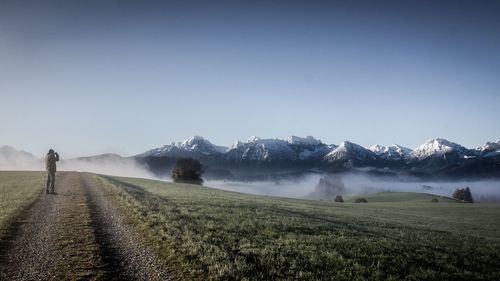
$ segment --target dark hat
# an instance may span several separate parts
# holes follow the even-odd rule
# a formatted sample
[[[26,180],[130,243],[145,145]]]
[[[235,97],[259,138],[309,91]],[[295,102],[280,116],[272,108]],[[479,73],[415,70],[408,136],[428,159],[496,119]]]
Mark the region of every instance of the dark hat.
[[[53,149],[49,149],[49,153],[48,151],[49,155],[50,153],[54,153],[54,150]]]

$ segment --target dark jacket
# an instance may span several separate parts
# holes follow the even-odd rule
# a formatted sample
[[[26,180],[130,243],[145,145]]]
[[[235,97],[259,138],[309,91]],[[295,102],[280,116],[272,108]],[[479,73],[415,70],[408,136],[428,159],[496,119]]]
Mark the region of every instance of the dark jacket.
[[[59,157],[58,153],[48,153],[45,158],[46,171],[49,173],[55,173],[56,171],[56,162],[59,161]]]

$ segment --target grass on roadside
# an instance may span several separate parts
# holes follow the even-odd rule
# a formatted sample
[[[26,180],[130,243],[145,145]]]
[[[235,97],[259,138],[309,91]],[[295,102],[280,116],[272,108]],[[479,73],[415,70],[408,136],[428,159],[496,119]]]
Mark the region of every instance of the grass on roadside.
[[[172,268],[176,268],[179,279],[222,280],[500,280],[500,205],[490,204],[463,204],[452,202],[432,203],[418,195],[399,194],[406,200],[397,200],[397,195],[380,195],[391,197],[389,201],[363,204],[323,202],[248,195],[196,186],[130,178],[100,177],[101,184],[118,192],[127,212],[155,245],[160,254]]]
[[[43,189],[45,177],[45,173],[41,172],[11,171],[0,171],[0,239],[6,235],[6,232],[12,220],[17,216],[30,204],[34,201]]]

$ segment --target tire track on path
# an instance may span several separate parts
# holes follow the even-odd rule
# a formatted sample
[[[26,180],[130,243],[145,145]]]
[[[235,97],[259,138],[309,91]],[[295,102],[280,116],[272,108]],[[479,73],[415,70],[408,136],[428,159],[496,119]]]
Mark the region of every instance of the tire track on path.
[[[117,196],[119,195],[109,193],[105,190],[96,186],[95,182],[86,174],[82,174],[82,184],[85,188],[89,206],[90,206],[95,235],[100,246],[100,252],[102,259],[106,265],[107,270],[106,275],[106,280],[168,280],[166,272],[156,256],[147,246],[142,237],[133,228],[133,226],[128,224],[126,219],[119,209],[117,204],[108,199],[112,196]]]
[[[74,172],[59,172],[56,181],[56,195],[43,194],[26,212],[24,216],[14,223],[12,240],[4,242],[0,251],[0,280],[168,280],[156,257],[147,247],[141,238],[126,221],[118,209],[111,201],[103,189],[95,185],[94,181],[87,175]]]
[[[104,272],[100,258],[98,244],[92,232],[90,211],[87,206],[84,191],[78,181],[79,174],[75,173],[59,173],[56,179],[56,194],[41,194],[42,198],[36,202],[21,220],[17,222],[19,226],[16,234],[5,249],[0,249],[0,280],[66,280],[70,279],[97,280],[102,278]]]

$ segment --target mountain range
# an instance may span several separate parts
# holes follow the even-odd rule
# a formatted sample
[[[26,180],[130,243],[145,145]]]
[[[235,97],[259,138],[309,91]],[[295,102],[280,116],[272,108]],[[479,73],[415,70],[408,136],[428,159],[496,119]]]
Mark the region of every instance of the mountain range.
[[[176,142],[130,157],[124,157],[114,154],[107,154],[66,160],[68,164],[77,161],[124,164],[132,162],[157,175],[164,176],[168,174],[178,158],[187,157],[198,159],[204,166],[207,176],[217,178],[225,178],[258,175],[297,173],[312,171],[339,172],[355,169],[381,174],[409,174],[421,177],[439,177],[443,176],[462,177],[500,177],[500,141],[488,142],[483,146],[475,148],[468,148],[442,138],[433,138],[414,149],[395,144],[388,146],[375,145],[367,148],[349,141],[345,141],[338,145],[324,143],[310,136],[304,138],[293,136],[283,139],[263,139],[252,137],[244,142],[237,141],[229,147],[217,146],[199,135],[180,142]],[[28,153],[4,146],[0,148],[0,169],[9,163],[20,163],[28,161],[32,164],[40,160]]]
[[[257,137],[252,137],[245,142],[238,141],[228,147],[218,146],[198,135],[182,142],[172,144],[145,152],[135,157],[156,173],[167,170],[175,161],[179,157],[191,157],[200,160],[209,172],[214,174],[222,172],[222,176],[230,174],[246,174],[299,172],[307,170],[318,170],[335,172],[361,168],[376,173],[405,173],[423,177],[442,176],[467,177],[500,177],[500,141],[486,143],[484,146],[470,149],[442,138],[433,138],[414,149],[395,144],[388,146],[375,145],[367,148],[349,141],[345,141],[338,145],[324,143],[310,136],[304,138],[295,136],[284,139],[261,139]]]

